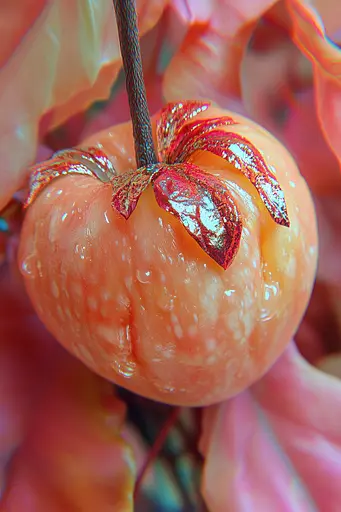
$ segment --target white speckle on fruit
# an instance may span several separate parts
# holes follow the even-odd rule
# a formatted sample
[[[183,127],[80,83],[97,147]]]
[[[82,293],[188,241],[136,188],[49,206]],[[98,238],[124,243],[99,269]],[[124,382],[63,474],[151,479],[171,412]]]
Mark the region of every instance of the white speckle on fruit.
[[[127,277],[126,277],[124,281],[125,283],[125,285],[128,291],[131,291],[132,289],[132,287],[133,281],[131,276]]]
[[[57,308],[57,313],[60,319],[63,320],[65,319],[64,314],[64,312],[60,305],[58,305]]]
[[[115,328],[114,330],[110,327],[108,327],[102,324],[98,324],[96,329],[99,336],[106,341],[112,344],[118,344],[118,334]]]
[[[200,295],[200,300],[202,308],[205,312],[206,315],[212,323],[215,323],[217,320],[219,312],[219,308],[216,306],[219,302],[219,297],[222,293],[223,286],[221,280],[211,275],[207,275],[206,285],[204,291]]]
[[[291,256],[285,267],[286,273],[289,277],[294,278],[296,273],[296,260],[294,256]]]
[[[217,360],[217,356],[214,354],[210,355],[206,360],[206,362],[208,365],[212,365],[215,364]]]
[[[216,339],[212,338],[208,338],[205,343],[207,351],[212,352],[216,349],[217,345]]]
[[[94,360],[91,354],[87,348],[83,345],[78,345],[78,348],[81,359],[90,364],[93,364]]]
[[[91,296],[90,295],[87,299],[87,303],[90,310],[92,311],[96,311],[98,308],[98,303],[96,298]]]
[[[168,348],[163,351],[163,357],[166,359],[170,359],[174,357],[175,356],[175,352],[173,348]]]
[[[48,237],[50,242],[53,243],[58,240],[59,234],[59,224],[61,216],[61,213],[59,209],[53,209],[51,213]]]
[[[101,296],[104,301],[109,301],[112,297],[111,292],[107,290],[102,290]]]
[[[54,281],[52,281],[51,287],[52,295],[56,298],[60,297],[59,296],[59,289],[57,283]]]
[[[78,282],[74,282],[72,286],[72,290],[75,295],[80,296],[82,295],[82,288],[80,283]]]
[[[175,336],[179,339],[181,339],[183,335],[183,331],[180,325],[178,324],[174,326],[174,332]]]
[[[190,327],[189,325],[188,331],[188,335],[191,336],[195,336],[197,334],[198,330],[197,325],[191,325]]]

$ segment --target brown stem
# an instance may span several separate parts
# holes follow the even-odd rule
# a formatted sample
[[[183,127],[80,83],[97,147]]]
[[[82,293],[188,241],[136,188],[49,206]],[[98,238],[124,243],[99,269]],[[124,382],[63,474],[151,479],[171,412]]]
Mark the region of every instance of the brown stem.
[[[118,29],[121,51],[126,79],[126,85],[132,122],[135,145],[136,162],[138,167],[147,166],[153,166],[157,161],[152,134],[152,130],[143,76],[142,62],[137,23],[137,17],[135,4],[135,0],[114,0],[114,4]]]

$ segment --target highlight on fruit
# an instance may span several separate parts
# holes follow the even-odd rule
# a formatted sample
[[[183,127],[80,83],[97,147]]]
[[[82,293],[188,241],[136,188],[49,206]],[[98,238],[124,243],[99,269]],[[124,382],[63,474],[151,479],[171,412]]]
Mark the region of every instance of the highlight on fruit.
[[[224,159],[231,164],[251,182],[274,222],[288,228],[290,224],[284,194],[276,177],[267,165],[259,150],[243,136],[221,129],[238,123],[230,116],[191,120],[211,106],[208,102],[187,101],[169,104],[162,109],[157,125],[157,149],[159,162],[117,176],[109,159],[101,150],[94,148],[61,151],[54,155],[51,160],[32,168],[30,191],[26,206],[30,205],[36,196],[51,180],[67,174],[77,174],[88,175],[106,182],[110,182],[112,187],[112,206],[127,220],[135,209],[142,193],[148,186],[152,185],[157,203],[162,208],[176,217],[204,251],[225,270],[232,263],[239,248],[242,229],[242,218],[235,201],[222,181],[191,162],[192,155],[198,151],[208,151]]]

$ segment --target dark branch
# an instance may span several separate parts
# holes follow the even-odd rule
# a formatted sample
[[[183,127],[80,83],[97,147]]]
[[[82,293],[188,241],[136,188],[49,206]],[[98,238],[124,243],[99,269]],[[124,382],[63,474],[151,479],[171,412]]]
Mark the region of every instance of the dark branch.
[[[145,85],[144,86],[142,63],[138,32],[136,8],[134,0],[114,0],[114,1],[121,51],[126,79],[126,87],[128,95],[135,145],[137,167],[150,166],[157,163],[157,159],[154,146],[150,116],[147,103]]]

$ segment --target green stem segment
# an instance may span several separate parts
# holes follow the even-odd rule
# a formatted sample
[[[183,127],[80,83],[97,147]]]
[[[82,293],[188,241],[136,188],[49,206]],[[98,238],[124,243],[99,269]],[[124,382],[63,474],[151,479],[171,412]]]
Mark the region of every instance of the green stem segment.
[[[133,128],[135,147],[136,160],[138,168],[145,166],[151,166],[158,162],[155,150],[152,134],[152,130],[146,95],[146,91],[143,76],[142,62],[137,22],[137,14],[134,0],[114,0],[114,4],[119,36],[121,52],[126,79],[126,85]]]

